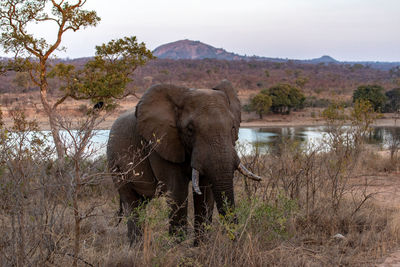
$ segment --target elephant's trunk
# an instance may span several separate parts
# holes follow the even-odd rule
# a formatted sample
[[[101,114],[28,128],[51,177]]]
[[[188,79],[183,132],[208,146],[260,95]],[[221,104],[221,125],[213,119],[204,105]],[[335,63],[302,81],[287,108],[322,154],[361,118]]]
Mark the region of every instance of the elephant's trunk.
[[[225,215],[227,209],[234,207],[233,174],[240,162],[228,136],[223,138],[215,138],[212,140],[199,140],[196,146],[192,152],[192,160],[191,164],[192,168],[192,183],[194,192],[198,194],[200,193],[200,189],[198,185],[198,180],[199,174],[208,180],[212,185],[212,190],[218,211],[221,215]]]
[[[219,214],[225,216],[227,211],[232,210],[234,209],[235,205],[233,186],[233,182],[232,178],[226,178],[222,177],[216,181],[212,188],[215,200]]]

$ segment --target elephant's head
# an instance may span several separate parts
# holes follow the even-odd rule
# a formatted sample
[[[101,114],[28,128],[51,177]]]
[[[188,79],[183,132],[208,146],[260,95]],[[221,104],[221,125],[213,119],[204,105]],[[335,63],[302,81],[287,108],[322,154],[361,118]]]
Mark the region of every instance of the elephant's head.
[[[190,163],[193,175],[192,179],[196,192],[200,193],[197,179],[208,179],[212,185],[212,189],[219,213],[224,213],[223,206],[223,195],[230,205],[234,205],[233,180],[233,173],[239,166],[240,162],[234,147],[237,139],[241,119],[240,104],[235,90],[228,81],[224,81],[212,89],[191,89],[170,85],[155,85],[144,94],[136,109],[137,125],[139,133],[148,141],[153,140],[154,136],[161,138],[161,142],[154,150],[164,159],[174,163]]]

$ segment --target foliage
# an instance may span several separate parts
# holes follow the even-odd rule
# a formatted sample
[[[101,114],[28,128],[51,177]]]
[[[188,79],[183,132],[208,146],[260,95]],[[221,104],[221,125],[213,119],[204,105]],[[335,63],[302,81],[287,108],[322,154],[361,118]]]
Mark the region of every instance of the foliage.
[[[387,101],[384,110],[384,112],[400,112],[400,88],[395,88],[391,90],[386,92],[385,94],[387,98]]]
[[[279,84],[268,89],[263,92],[267,94],[271,97],[272,101],[271,109],[274,113],[289,114],[292,109],[302,108],[305,98],[304,94],[296,87],[288,84],[282,83],[284,84]]]
[[[52,105],[48,97],[49,85],[47,79],[48,61],[55,51],[60,48],[63,35],[69,31],[76,31],[89,26],[96,26],[100,20],[95,11],[89,11],[82,9],[86,1],[82,0],[78,0],[71,4],[71,1],[39,0],[26,1],[16,0],[11,0],[7,1],[3,1],[0,7],[0,28],[2,32],[0,39],[0,43],[6,53],[14,53],[15,59],[12,70],[28,72],[33,83],[40,88],[40,97],[42,105],[49,119],[49,122],[57,152],[58,158],[64,157],[64,149],[60,140],[59,129],[57,125],[57,116],[56,109],[58,105],[64,101],[66,97],[61,98]],[[47,40],[34,34],[32,26],[36,24],[52,24],[55,28],[52,42]]]
[[[89,99],[95,102],[101,102],[107,108],[114,107],[113,99],[126,96],[126,86],[132,80],[129,76],[137,67],[146,63],[153,56],[143,43],[138,44],[135,37],[128,37],[110,42],[96,47],[96,56],[86,64],[83,70],[75,70],[74,66],[61,63],[57,65],[48,73],[52,67],[49,60],[57,49],[65,49],[60,47],[63,35],[69,31],[76,31],[91,26],[96,26],[100,20],[95,11],[84,10],[85,0],[70,1],[66,0],[59,1],[51,0],[35,0],[31,1],[12,0],[3,2],[0,8],[0,28],[3,32],[0,38],[0,43],[6,52],[15,54],[15,60],[10,65],[10,69],[21,72],[27,72],[34,85],[40,88],[40,99],[44,110],[49,119],[49,124],[56,148],[58,158],[61,159],[65,156],[65,152],[60,135],[60,117],[56,109],[69,97],[76,99]],[[30,27],[35,24],[53,24],[55,30],[52,42],[41,37],[37,37],[37,33]],[[61,80],[63,84],[60,89],[63,93],[61,97],[53,101],[47,96],[51,88],[48,82],[48,77],[56,77]]]
[[[327,179],[331,184],[331,201],[334,212],[337,212],[345,195],[349,194],[347,187],[350,180],[354,174],[356,167],[360,161],[360,156],[364,149],[365,138],[371,133],[371,125],[380,115],[374,111],[371,103],[366,100],[357,100],[349,115],[345,109],[343,103],[334,103],[323,111],[321,115],[326,122],[327,129],[324,142],[330,152],[326,167],[328,169],[327,174]],[[353,212],[357,212],[359,208],[366,201],[360,201]],[[364,194],[365,200],[373,195]]]
[[[145,201],[140,205],[134,209],[134,213],[137,214],[137,225],[142,228],[147,227],[153,228],[160,227],[160,222],[164,225],[168,218],[170,210],[166,197],[160,197],[147,201]]]
[[[354,138],[355,138],[354,142],[362,143],[362,140],[357,140],[356,137],[364,138],[372,132],[371,124],[381,117],[380,113],[375,112],[374,108],[370,102],[366,100],[357,100],[354,104],[354,106],[351,111],[350,117],[352,125],[355,129],[356,133]]]
[[[287,197],[282,194],[279,194],[274,204],[263,201],[254,196],[249,199],[243,199],[238,204],[238,208],[236,209],[242,220],[242,222],[248,222],[251,228],[258,229],[265,233],[265,241],[272,240],[278,238],[285,238],[289,235],[287,226],[290,219],[294,215],[298,208],[296,201]]]
[[[79,0],[74,3],[70,3],[70,1],[62,1],[58,3],[56,1],[40,0],[31,1],[12,0],[8,1],[3,1],[0,11],[0,26],[3,32],[1,36],[0,41],[6,52],[11,52],[17,55],[24,55],[38,57],[41,61],[45,61],[59,46],[63,34],[68,31],[74,31],[91,26],[96,26],[100,20],[95,11],[89,11],[81,9],[86,1]],[[43,38],[37,37],[29,33],[31,25],[37,23],[46,23],[53,22],[58,26],[55,41],[51,43],[47,41]],[[52,12],[49,14],[48,10]]]
[[[367,100],[357,100],[354,105],[350,110],[350,114],[347,114],[345,108],[345,103],[334,102],[320,114],[325,121],[328,128],[328,133],[331,133],[336,139],[335,143],[340,144],[346,144],[348,143],[357,147],[363,143],[363,139],[369,135],[372,129],[371,126],[375,120],[381,117],[381,113],[376,113],[371,103]],[[349,121],[350,127],[348,128],[344,127]]]
[[[322,118],[326,120],[327,125],[333,125],[339,121],[342,122],[339,124],[344,124],[345,120],[349,117],[345,114],[344,103],[340,102],[334,102],[325,109],[323,111],[321,114]]]
[[[378,85],[360,85],[353,93],[353,103],[354,103],[358,100],[365,100],[370,101],[373,106],[374,110],[379,112],[382,111],[385,105],[386,100],[386,96],[384,94],[384,89],[382,86]]]
[[[270,96],[266,94],[262,93],[258,93],[258,94],[251,98],[250,103],[251,110],[254,110],[259,116],[261,120],[264,114],[268,113],[272,104],[272,100]]]
[[[131,74],[135,71],[137,67],[144,65],[147,61],[154,58],[150,50],[146,48],[144,43],[138,43],[135,36],[110,41],[109,43],[96,46],[96,56],[85,64],[84,68],[80,70],[76,70],[74,66],[69,64],[60,63],[55,66],[49,74],[49,77],[56,77],[64,83],[59,89],[65,94],[64,97],[70,97],[74,99],[89,99],[96,103],[100,101],[106,103],[106,108],[114,105],[113,101],[134,93],[126,90],[128,84],[132,81]]]
[[[303,104],[305,100],[305,96],[304,95],[299,88],[295,87],[296,86],[291,86],[289,93],[290,106],[288,111],[290,112],[290,109],[299,109],[303,108]]]
[[[305,98],[301,91],[297,87],[286,84],[280,84],[267,89],[265,89],[250,99],[250,103],[249,108],[257,113],[262,120],[262,115],[268,113],[270,109],[276,113],[289,114],[292,108],[302,108]]]

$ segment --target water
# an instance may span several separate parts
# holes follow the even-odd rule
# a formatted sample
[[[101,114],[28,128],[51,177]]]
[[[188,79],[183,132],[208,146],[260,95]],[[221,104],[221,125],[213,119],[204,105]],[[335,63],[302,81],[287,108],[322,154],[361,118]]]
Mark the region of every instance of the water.
[[[305,145],[309,144],[313,144],[318,145],[323,141],[324,134],[327,132],[324,126],[315,126],[311,127],[279,127],[257,128],[240,128],[239,133],[239,138],[237,148],[241,154],[248,154],[252,152],[255,146],[262,153],[268,151],[269,149],[283,140],[287,140],[296,141],[301,143]]]
[[[240,128],[239,132],[238,149],[243,150],[241,154],[247,154],[251,152],[253,148],[255,144],[263,153],[282,140],[288,139],[293,141],[297,141],[305,145],[320,145],[323,141],[324,136],[326,133],[326,126],[312,126],[310,127],[277,127],[255,128]],[[400,127],[395,128],[393,127],[375,127],[372,132],[371,136],[367,139],[367,143],[374,144],[384,147],[389,143],[393,135],[400,136]],[[106,149],[105,147],[108,139],[109,130],[98,130],[93,140],[96,146],[98,146],[103,153],[105,153]]]
[[[242,155],[252,153],[255,146],[262,153],[268,151],[269,149],[283,140],[288,140],[297,141],[304,145],[319,145],[323,144],[323,139],[326,132],[326,126],[312,126],[310,127],[277,127],[255,128],[240,128],[239,133],[239,139],[237,144],[237,148]],[[394,136],[400,137],[400,127],[375,127],[367,141],[368,143],[377,145],[386,148]],[[96,155],[106,154],[106,146],[109,134],[109,130],[96,130],[92,139],[91,146],[88,148]],[[70,137],[66,133],[62,133],[65,139],[70,141]],[[42,131],[46,134],[50,134],[50,131]]]

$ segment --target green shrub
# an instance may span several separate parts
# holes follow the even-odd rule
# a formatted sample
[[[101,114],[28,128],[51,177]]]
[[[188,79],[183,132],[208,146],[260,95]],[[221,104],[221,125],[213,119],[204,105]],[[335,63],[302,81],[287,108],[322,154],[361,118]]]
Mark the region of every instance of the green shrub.
[[[386,97],[384,93],[384,89],[382,86],[378,85],[360,85],[353,93],[353,103],[354,103],[359,100],[366,100],[370,102],[371,102],[375,111],[383,111],[386,101]]]
[[[292,109],[297,109],[302,108],[305,100],[305,97],[300,90],[296,87],[286,83],[282,83],[272,87],[262,92],[267,94],[271,97],[272,101],[271,110],[275,113],[285,114],[289,114]]]
[[[268,113],[272,104],[272,100],[270,96],[266,94],[260,93],[251,98],[250,103],[251,109],[253,110],[259,115],[260,119],[262,119],[264,114]]]

